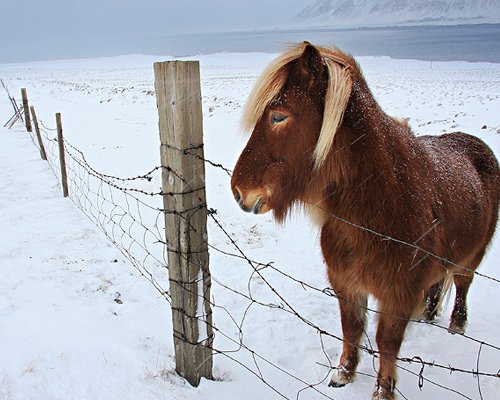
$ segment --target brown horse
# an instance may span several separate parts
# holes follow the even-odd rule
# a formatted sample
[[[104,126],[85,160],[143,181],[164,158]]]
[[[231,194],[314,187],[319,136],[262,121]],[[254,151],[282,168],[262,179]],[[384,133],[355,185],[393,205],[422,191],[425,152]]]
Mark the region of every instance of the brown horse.
[[[379,302],[379,317],[376,339],[380,356],[380,364],[373,399],[395,399],[396,360],[409,318],[425,306],[424,317],[430,320],[435,316],[446,277],[451,277],[456,287],[456,297],[449,328],[450,332],[464,332],[467,317],[466,296],[474,274],[494,233],[498,217],[500,190],[499,165],[492,151],[478,138],[462,133],[452,133],[439,136],[415,136],[405,121],[398,120],[385,114],[375,100],[355,59],[339,50],[313,46],[306,42],[285,52],[266,68],[250,95],[243,114],[243,127],[252,134],[236,165],[231,184],[235,198],[243,210],[259,214],[272,210],[277,221],[283,221],[295,204],[304,206],[321,227],[321,246],[332,288],[338,294],[344,342],[338,370],[329,385],[339,387],[353,381],[358,361],[359,344],[365,328],[365,314],[368,294],[373,295]]]

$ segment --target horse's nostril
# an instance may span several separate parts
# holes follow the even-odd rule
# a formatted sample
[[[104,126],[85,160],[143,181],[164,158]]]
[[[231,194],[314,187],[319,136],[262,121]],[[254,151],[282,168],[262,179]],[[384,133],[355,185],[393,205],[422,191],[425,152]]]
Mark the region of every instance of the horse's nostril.
[[[259,214],[263,203],[263,199],[261,196],[256,202],[252,208],[251,211],[252,212],[255,214]]]
[[[241,192],[240,192],[238,188],[234,188],[233,195],[234,193],[234,197],[237,203],[241,203],[240,202],[242,198]]]

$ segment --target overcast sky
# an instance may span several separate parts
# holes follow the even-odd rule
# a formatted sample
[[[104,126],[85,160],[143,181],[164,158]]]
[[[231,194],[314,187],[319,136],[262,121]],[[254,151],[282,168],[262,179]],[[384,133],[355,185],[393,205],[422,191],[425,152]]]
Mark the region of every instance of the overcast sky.
[[[69,43],[86,48],[99,45],[106,41],[127,40],[135,38],[144,38],[168,34],[194,32],[206,32],[271,28],[289,25],[293,16],[311,1],[304,0],[254,0],[248,1],[234,0],[55,0],[3,0],[0,9],[0,61],[9,57],[5,53],[25,53],[37,43],[49,50],[48,44],[64,47]]]

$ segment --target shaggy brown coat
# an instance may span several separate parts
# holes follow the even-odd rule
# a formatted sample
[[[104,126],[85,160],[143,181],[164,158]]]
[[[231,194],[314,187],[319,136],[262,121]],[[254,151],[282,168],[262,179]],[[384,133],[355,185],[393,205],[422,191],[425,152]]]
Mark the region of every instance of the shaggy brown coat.
[[[282,222],[295,204],[304,205],[321,227],[321,247],[327,267],[329,280],[339,299],[344,342],[337,374],[331,379],[331,386],[343,386],[353,380],[358,362],[358,348],[364,330],[367,295],[372,294],[379,302],[379,319],[376,338],[381,357],[374,399],[395,399],[396,360],[408,321],[425,304],[424,317],[431,320],[435,315],[446,277],[452,277],[456,287],[456,298],[449,331],[464,332],[467,316],[466,295],[474,274],[494,233],[498,217],[500,190],[499,165],[492,151],[479,138],[463,133],[452,133],[439,136],[415,136],[406,122],[387,116],[375,100],[355,60],[339,50],[313,46],[306,42],[287,51],[268,67],[251,94],[245,110],[243,124],[252,134],[236,165],[231,184],[236,199],[244,210],[261,213],[272,210],[276,219]]]

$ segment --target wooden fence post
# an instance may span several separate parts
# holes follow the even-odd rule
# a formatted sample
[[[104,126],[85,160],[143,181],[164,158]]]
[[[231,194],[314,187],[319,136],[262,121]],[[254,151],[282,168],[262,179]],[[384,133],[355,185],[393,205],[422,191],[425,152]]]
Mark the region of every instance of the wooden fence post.
[[[31,113],[33,121],[34,127],[35,125],[35,130],[39,145],[40,149],[40,153],[42,160],[47,160],[46,152],[40,132],[39,126],[37,118],[34,107],[30,106]]]
[[[25,125],[28,132],[32,132],[32,128],[31,123],[29,106],[27,92],[26,88],[21,89],[23,108],[25,116]]]
[[[177,373],[185,377],[192,385],[197,386],[202,377],[213,379],[212,370],[212,350],[213,336],[212,313],[210,303],[211,280],[209,266],[207,227],[207,211],[205,193],[205,173],[203,145],[203,129],[199,65],[198,61],[173,61],[154,64],[155,84],[160,129],[163,199],[165,214],[165,229],[167,248],[176,366]]]
[[[69,196],[66,167],[65,154],[63,135],[62,125],[61,118],[61,113],[56,113],[57,134],[60,160],[61,175],[61,179],[63,190],[63,194],[65,198]]]

